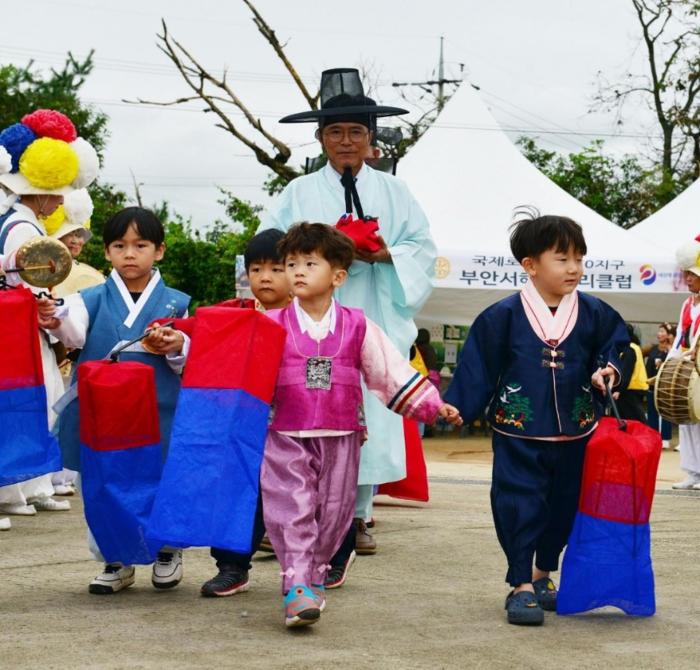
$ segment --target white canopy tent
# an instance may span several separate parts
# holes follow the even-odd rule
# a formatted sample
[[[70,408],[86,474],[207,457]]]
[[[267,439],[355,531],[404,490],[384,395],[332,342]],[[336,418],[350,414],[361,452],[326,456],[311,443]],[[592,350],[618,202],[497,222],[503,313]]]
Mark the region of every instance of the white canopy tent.
[[[630,229],[629,232],[639,238],[652,243],[659,248],[664,250],[673,258],[676,248],[685,242],[693,239],[700,234],[700,179],[691,185],[682,193],[669,203]]]
[[[435,291],[416,320],[422,325],[443,324],[469,324],[487,306],[513,292],[525,279],[520,267],[510,255],[508,226],[512,223],[514,208],[532,204],[542,213],[570,216],[583,226],[588,248],[582,290],[590,290],[614,306],[626,319],[637,322],[657,322],[677,318],[683,296],[674,287],[677,281],[673,260],[653,243],[629,233],[608,221],[558,187],[525,158],[502,131],[472,86],[465,81],[445,107],[437,120],[398,166],[398,176],[404,179],[427,214],[439,252],[436,268]]]

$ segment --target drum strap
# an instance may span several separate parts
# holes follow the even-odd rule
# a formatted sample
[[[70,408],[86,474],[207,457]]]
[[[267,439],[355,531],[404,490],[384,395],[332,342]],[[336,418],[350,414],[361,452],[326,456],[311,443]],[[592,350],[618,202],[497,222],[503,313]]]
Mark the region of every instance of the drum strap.
[[[691,347],[692,341],[700,326],[700,313],[693,321],[691,312],[693,304],[693,298],[691,297],[686,300],[683,306],[681,321],[682,336],[680,345],[687,349]]]

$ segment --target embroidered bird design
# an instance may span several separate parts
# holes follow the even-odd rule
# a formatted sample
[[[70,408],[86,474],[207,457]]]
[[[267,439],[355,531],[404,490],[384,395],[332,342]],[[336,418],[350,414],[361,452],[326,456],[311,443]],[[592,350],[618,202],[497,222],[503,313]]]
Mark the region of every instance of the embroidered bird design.
[[[501,393],[499,397],[500,401],[504,404],[509,404],[508,397],[513,394],[518,393],[522,389],[521,385],[514,386],[510,386],[506,384],[504,389],[502,393]]]

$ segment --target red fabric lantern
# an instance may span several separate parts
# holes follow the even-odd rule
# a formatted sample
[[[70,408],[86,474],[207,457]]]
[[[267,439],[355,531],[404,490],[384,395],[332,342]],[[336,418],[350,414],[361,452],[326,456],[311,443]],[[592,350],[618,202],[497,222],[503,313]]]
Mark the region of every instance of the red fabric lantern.
[[[78,393],[80,405],[80,441],[94,451],[108,451],[153,445],[160,442],[159,422],[154,369],[142,363],[132,362],[89,361],[78,366]]]
[[[0,367],[0,390],[43,385],[44,381],[39,338],[37,304],[32,292],[24,287],[0,292],[0,321],[3,325],[0,331],[0,349],[3,353],[3,361]]]
[[[198,308],[195,315],[196,334],[193,338],[183,379],[183,387],[231,389],[240,389],[269,404],[273,397],[282,348],[287,333],[279,325],[255,310],[216,306]],[[200,314],[206,315],[206,319],[196,322]]]
[[[590,516],[611,521],[638,524],[648,523],[652,505],[661,450],[660,433],[637,421],[626,421],[626,430],[620,430],[614,418],[602,418],[595,432],[587,446],[579,505],[579,511]]]

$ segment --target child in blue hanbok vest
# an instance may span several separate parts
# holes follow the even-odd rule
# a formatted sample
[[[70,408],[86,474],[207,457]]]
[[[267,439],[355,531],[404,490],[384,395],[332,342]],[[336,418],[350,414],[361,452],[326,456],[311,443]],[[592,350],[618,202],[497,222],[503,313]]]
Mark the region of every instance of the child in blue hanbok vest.
[[[116,346],[140,336],[153,321],[185,316],[190,299],[186,294],[166,286],[154,264],[162,259],[165,250],[163,226],[153,213],[140,207],[129,207],[119,212],[106,223],[103,232],[106,257],[114,267],[106,282],[66,298],[68,316],[62,320],[54,319],[50,331],[67,346],[82,349],[78,362],[105,359]],[[144,362],[155,369],[161,444],[167,449],[171,425],[180,386],[180,374],[184,363],[189,341],[185,335],[171,328],[156,328],[143,342],[132,345],[120,354],[120,360]],[[80,447],[78,401],[75,397],[60,414],[59,439],[66,467],[80,471]],[[96,594],[112,594],[134,583],[135,567],[116,563],[105,564],[104,571],[91,582],[89,591]],[[152,583],[157,588],[169,588],[177,585],[182,577],[182,551],[164,547],[153,566]],[[91,550],[98,561],[102,559],[95,542],[91,540]]]
[[[604,388],[604,379],[613,376],[619,382],[619,352],[627,345],[627,330],[620,316],[600,299],[578,292],[586,246],[581,227],[567,217],[545,216],[518,221],[513,227],[510,242],[512,253],[530,277],[521,292],[497,302],[479,315],[472,326],[445,400],[458,408],[466,423],[482,415],[485,408],[493,431],[493,472],[491,501],[497,536],[509,563],[506,580],[513,588],[505,601],[509,624],[542,624],[544,619],[543,610],[555,611],[557,592],[549,573],[558,569],[559,556],[566,544],[577,509],[585,446],[596,426],[599,409],[591,387]]]

